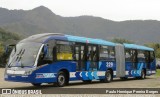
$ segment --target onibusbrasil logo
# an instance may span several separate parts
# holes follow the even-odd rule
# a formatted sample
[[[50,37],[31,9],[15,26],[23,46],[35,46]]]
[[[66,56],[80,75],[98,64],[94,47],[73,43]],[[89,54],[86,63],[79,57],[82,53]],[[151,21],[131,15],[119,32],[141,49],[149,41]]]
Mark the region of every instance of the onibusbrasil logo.
[[[18,89],[2,89],[2,94],[42,94],[41,90],[32,90]]]

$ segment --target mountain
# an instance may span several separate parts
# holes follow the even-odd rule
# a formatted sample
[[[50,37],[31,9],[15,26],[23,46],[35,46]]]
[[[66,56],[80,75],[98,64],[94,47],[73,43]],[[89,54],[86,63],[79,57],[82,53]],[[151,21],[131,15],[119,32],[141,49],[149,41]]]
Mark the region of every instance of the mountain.
[[[154,20],[133,20],[123,21],[119,22],[105,19],[99,17],[89,16],[68,17],[64,17],[57,15],[54,13],[49,9],[43,6],[41,6],[30,10],[9,10],[4,8],[0,8],[0,27],[1,27],[6,30],[14,33],[18,33],[20,35],[25,37],[31,35],[39,33],[61,33],[74,35],[90,37],[95,38],[99,38],[109,40],[114,38],[116,38],[114,37],[127,39],[135,42],[139,44],[142,44],[150,42],[160,42],[159,38],[160,36],[160,21]]]

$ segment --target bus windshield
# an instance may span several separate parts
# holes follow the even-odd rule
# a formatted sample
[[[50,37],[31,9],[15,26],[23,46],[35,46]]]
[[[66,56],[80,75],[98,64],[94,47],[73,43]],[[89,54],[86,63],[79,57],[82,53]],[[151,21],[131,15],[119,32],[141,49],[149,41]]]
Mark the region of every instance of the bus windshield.
[[[21,43],[17,44],[13,50],[12,51],[10,55],[9,61],[8,63],[8,67],[19,67],[32,66],[34,65],[38,52],[42,44],[40,43],[28,42],[26,43]]]

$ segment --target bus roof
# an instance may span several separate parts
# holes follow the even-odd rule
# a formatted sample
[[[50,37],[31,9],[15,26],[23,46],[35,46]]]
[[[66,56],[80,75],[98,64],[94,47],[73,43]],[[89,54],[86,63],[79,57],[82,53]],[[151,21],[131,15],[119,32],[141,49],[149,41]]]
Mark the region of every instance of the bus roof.
[[[106,45],[111,46],[115,46],[115,43],[107,41],[101,39],[97,39],[82,37],[69,35],[65,35],[69,41],[77,42],[88,43],[95,44]]]
[[[125,48],[135,49],[142,50],[155,51],[153,50],[155,49],[151,48],[144,46],[134,44],[130,44],[124,43]]]
[[[70,41],[77,42],[86,43],[97,44],[111,46],[115,46],[115,43],[107,41],[101,39],[97,39],[82,37],[70,35],[61,34],[57,33],[46,33],[42,34],[39,34],[33,35],[25,39],[24,39],[21,41],[19,42],[35,42],[46,43],[48,41],[53,39],[58,40]]]
[[[63,34],[59,33],[45,33],[41,34],[37,34],[30,36],[29,37],[22,40],[19,42],[37,42],[42,43],[49,39],[51,37],[56,36],[60,36],[58,37],[65,36]]]
[[[44,34],[39,34],[33,35],[20,41],[20,43],[23,42],[37,42],[44,43],[48,42],[48,41],[53,39],[58,40],[70,41],[75,42],[88,43],[95,44],[104,45],[111,46],[115,46],[116,44],[117,43],[110,42],[105,40],[99,39],[90,38],[77,36],[69,35],[67,35],[59,33],[42,33]],[[130,44],[124,43],[125,48],[136,49],[142,50],[155,51],[153,50],[155,49],[151,48],[144,46],[134,44]]]

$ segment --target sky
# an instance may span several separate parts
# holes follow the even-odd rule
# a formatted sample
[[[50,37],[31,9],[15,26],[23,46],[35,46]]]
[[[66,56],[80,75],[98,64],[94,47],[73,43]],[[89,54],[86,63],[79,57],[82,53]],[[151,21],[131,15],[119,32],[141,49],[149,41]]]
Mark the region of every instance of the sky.
[[[44,6],[48,8],[53,12],[58,15],[66,17],[70,17],[85,15],[89,15],[99,17],[116,21],[133,20],[149,20],[147,19],[154,20],[160,20],[160,0],[0,0],[0,7],[10,9],[17,9],[30,10],[36,7],[40,6]]]

